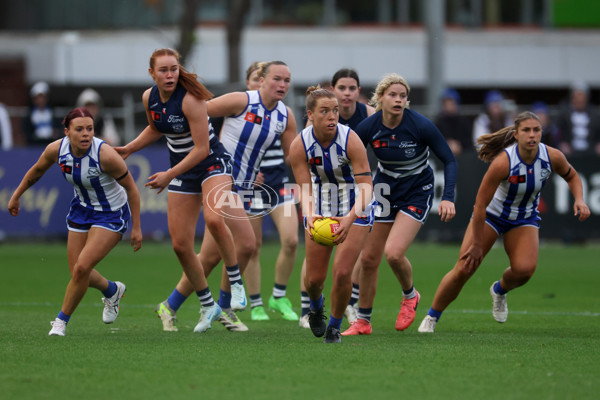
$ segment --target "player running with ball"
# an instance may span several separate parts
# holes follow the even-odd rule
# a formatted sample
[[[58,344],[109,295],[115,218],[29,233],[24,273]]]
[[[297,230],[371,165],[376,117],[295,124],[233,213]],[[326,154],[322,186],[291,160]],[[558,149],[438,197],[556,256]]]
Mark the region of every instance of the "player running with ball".
[[[305,222],[306,262],[307,268],[305,284],[310,300],[309,324],[314,335],[318,337],[325,335],[324,343],[341,343],[340,329],[345,310],[351,295],[351,273],[373,221],[370,204],[372,197],[372,181],[366,151],[358,136],[349,128],[338,123],[339,107],[335,96],[331,91],[311,86],[307,91],[306,108],[308,117],[313,125],[306,128],[295,138],[290,147],[290,160],[296,182],[301,188],[301,204]],[[332,271],[333,281],[331,293],[331,313],[328,325],[324,313],[324,299],[322,293],[332,251],[332,247],[323,246],[313,241],[310,231],[315,221],[324,216],[338,220],[340,224],[335,242],[338,246],[334,259]]]

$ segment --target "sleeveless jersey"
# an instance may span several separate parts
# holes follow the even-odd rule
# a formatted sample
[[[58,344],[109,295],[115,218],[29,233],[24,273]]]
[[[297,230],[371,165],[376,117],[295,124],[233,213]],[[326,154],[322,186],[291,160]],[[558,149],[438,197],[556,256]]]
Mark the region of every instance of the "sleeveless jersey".
[[[354,205],[357,188],[355,182],[352,165],[347,153],[347,145],[350,128],[338,123],[336,135],[334,140],[326,149],[319,143],[314,135],[312,126],[307,127],[300,133],[305,150],[311,178],[316,209],[315,213],[326,217],[347,215]]]
[[[509,159],[510,167],[507,179],[500,184],[486,210],[490,214],[511,221],[528,221],[539,218],[538,212],[539,194],[551,175],[552,170],[547,147],[541,142],[538,146],[538,153],[534,163],[528,164],[522,161],[518,152],[518,147],[516,143],[505,149]]]
[[[248,98],[248,105],[239,115],[225,118],[221,134],[221,140],[227,151],[233,156],[233,178],[236,185],[243,189],[253,189],[255,179],[265,152],[277,140],[287,127],[288,116],[285,104],[280,100],[272,110],[267,109],[262,103],[259,91],[246,91]]]
[[[171,167],[179,163],[193,149],[194,145],[188,121],[183,112],[182,107],[183,99],[187,91],[184,87],[178,84],[175,90],[165,104],[161,101],[157,85],[152,87],[148,101],[149,109],[153,122],[157,130],[163,134],[166,138],[170,156]],[[224,151],[218,138],[215,134],[209,119],[209,156],[215,153],[219,154]],[[203,172],[202,166],[198,165],[178,176],[179,179],[194,178],[198,173]]]
[[[97,211],[116,211],[122,208],[127,202],[127,196],[124,188],[111,176],[103,172],[100,164],[99,155],[100,149],[104,142],[98,138],[94,137],[87,153],[82,158],[77,158],[71,152],[69,137],[64,137],[61,142],[58,157],[58,163],[66,180],[74,186],[74,191],[75,197],[72,202],[77,202],[83,207]]]
[[[287,174],[283,150],[281,144],[281,140],[278,138],[270,147],[266,149],[260,164],[260,172],[262,172],[264,176],[265,184],[271,187],[279,186],[290,181]]]
[[[351,118],[347,120],[343,119],[340,115],[339,119],[339,123],[348,126],[352,129],[355,130],[358,125],[365,119],[368,117],[367,112],[367,108],[365,104],[357,102],[355,111]]]
[[[430,184],[434,184],[432,170],[429,164],[430,148],[444,164],[444,189],[442,200],[448,200],[454,202],[454,194],[457,170],[456,160],[442,135],[432,122],[422,115],[410,109],[404,109],[401,123],[393,129],[386,127],[382,122],[382,112],[378,111],[359,124],[356,131],[365,146],[370,144],[378,161],[378,169],[373,184],[384,183],[390,184],[395,195],[409,193],[415,184],[423,185],[423,175],[432,175]]]

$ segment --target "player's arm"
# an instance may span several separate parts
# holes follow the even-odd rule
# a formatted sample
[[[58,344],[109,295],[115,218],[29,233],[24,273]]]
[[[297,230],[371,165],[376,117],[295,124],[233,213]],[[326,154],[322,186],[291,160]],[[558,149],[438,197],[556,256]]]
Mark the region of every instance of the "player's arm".
[[[248,104],[249,98],[247,92],[231,92],[213,99],[207,102],[207,112],[210,117],[229,117],[236,116],[243,112]]]
[[[480,264],[483,258],[483,253],[481,240],[485,224],[486,212],[486,208],[492,200],[495,192],[502,181],[507,178],[509,171],[509,159],[506,153],[502,151],[492,162],[481,182],[476,198],[471,221],[472,227],[472,243],[463,254],[460,255],[459,260],[464,260],[464,267],[468,270],[475,268]]]
[[[144,148],[160,139],[162,135],[155,127],[148,107],[148,103],[151,89],[147,89],[142,96],[142,100],[146,111],[146,115],[148,123],[147,127],[142,131],[138,137],[126,145],[124,146],[114,148],[121,157],[125,160],[130,155]]]
[[[312,196],[312,183],[306,157],[306,153],[303,145],[301,136],[299,135],[291,142],[289,153],[289,158],[296,183],[299,187],[300,197],[300,202],[302,213],[307,219],[307,230],[312,239],[312,236],[310,230],[313,226],[314,221],[320,217],[314,214],[314,200]]]
[[[58,161],[58,156],[61,140],[60,139],[49,144],[45,149],[36,163],[27,171],[19,185],[15,190],[8,203],[8,207],[9,213],[13,216],[18,216],[20,208],[19,199],[27,189],[35,184],[46,172],[50,167],[50,166]]]
[[[438,208],[438,213],[442,221],[447,222],[453,219],[456,213],[454,201],[457,172],[457,161],[448,144],[439,130],[431,121],[428,121],[428,126],[424,131],[427,143],[434,153],[444,164],[444,189],[441,202]]]
[[[140,195],[136,184],[132,176],[129,172],[126,163],[122,158],[115,150],[107,144],[103,144],[100,149],[99,157],[102,169],[105,173],[113,177],[126,191],[132,218],[132,229],[130,242],[135,251],[139,250],[142,245],[142,237],[140,211]]]
[[[287,125],[285,131],[282,133],[280,138],[286,164],[290,165],[289,154],[290,145],[297,135],[297,124],[293,113],[291,109],[287,107],[288,116]]]
[[[563,153],[555,148],[547,147],[549,154],[551,163],[555,172],[561,176],[566,181],[571,192],[574,198],[574,204],[573,208],[575,216],[578,216],[579,220],[582,221],[588,218],[591,213],[588,206],[585,203],[583,199],[583,186],[580,178],[577,172],[568,161]]]

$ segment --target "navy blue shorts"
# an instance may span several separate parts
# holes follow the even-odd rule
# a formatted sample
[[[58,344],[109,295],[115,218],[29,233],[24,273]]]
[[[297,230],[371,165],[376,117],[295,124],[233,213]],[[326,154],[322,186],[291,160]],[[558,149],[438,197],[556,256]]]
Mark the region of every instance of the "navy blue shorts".
[[[251,201],[250,202],[249,207],[246,211],[250,214],[255,215],[266,214],[277,207],[287,203],[293,203],[295,200],[294,194],[291,187],[286,187],[285,183],[280,184],[275,186],[263,185],[254,189]]]
[[[168,191],[174,193],[197,194],[202,194],[202,184],[208,179],[214,176],[223,175],[227,175],[231,176],[232,170],[229,156],[227,153],[225,157],[217,156],[211,156],[210,160],[206,160],[199,164],[202,168],[192,178],[189,173],[185,173],[183,179],[179,176],[173,179],[168,186]]]
[[[124,234],[127,230],[128,222],[131,216],[129,207],[127,203],[119,210],[115,211],[98,211],[86,208],[78,203],[73,202],[66,220],[68,230],[76,232],[88,232],[93,227],[100,227],[117,233]]]
[[[539,225],[540,218],[537,216],[528,220],[518,220],[520,221],[509,220],[486,213],[486,217],[485,222],[496,231],[499,236],[507,232],[512,229],[525,226],[530,226],[535,227],[539,229],[540,223]]]
[[[420,192],[414,192],[404,200],[393,204],[388,201],[387,203],[378,202],[375,212],[375,222],[394,222],[398,213],[401,212],[423,224],[426,220],[432,207],[433,197],[433,191],[424,192],[418,191]]]

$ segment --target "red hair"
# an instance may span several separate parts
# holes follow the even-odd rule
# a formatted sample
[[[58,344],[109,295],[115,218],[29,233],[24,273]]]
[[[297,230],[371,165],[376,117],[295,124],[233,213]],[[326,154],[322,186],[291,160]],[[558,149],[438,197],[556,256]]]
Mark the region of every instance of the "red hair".
[[[90,112],[84,107],[78,107],[73,109],[65,116],[65,117],[62,122],[62,123],[68,130],[70,124],[73,119],[83,117],[88,117],[92,119],[93,120],[94,119]]]

